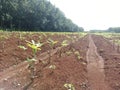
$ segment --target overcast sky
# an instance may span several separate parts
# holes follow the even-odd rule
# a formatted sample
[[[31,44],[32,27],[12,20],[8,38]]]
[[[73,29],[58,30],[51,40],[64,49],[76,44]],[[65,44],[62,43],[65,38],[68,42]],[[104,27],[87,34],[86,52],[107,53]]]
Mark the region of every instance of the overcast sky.
[[[69,18],[75,23],[79,26],[82,26],[85,30],[96,29],[106,29],[110,27],[119,27],[120,25],[120,0],[50,0],[52,3],[62,11],[64,12],[66,17]]]

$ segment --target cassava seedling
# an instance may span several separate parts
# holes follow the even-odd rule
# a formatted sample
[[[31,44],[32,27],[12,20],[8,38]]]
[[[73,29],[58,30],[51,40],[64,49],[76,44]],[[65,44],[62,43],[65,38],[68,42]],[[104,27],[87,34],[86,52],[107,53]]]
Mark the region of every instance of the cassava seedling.
[[[22,40],[23,39],[21,33],[19,33],[19,38]]]
[[[55,46],[58,42],[59,41],[53,40],[49,38],[48,41],[47,41],[52,49],[55,49]]]
[[[37,43],[33,40],[30,41],[32,42],[26,41],[27,42],[27,46],[31,48],[34,55],[35,60],[36,58],[36,54],[38,50],[41,50],[41,46],[44,44],[39,42],[40,43]]]
[[[37,61],[36,56],[37,51],[40,50],[41,50],[41,46],[44,44],[40,43],[36,43],[33,39],[30,43],[30,41],[25,41],[27,42],[27,46],[31,48],[34,56],[32,59],[27,58],[27,63],[28,61],[29,65],[28,69],[30,70],[30,74],[31,82],[26,86],[25,86],[23,90],[27,90],[28,87],[33,83],[35,76],[35,61]],[[23,47],[22,46],[22,48],[23,48]]]
[[[60,58],[62,56],[62,52],[63,48],[67,46],[68,45],[68,41],[67,40],[63,40],[61,44],[62,48],[61,47],[59,56]]]
[[[4,50],[6,42],[4,41],[2,41],[2,52],[4,52]]]
[[[33,81],[35,69],[35,61],[37,61],[36,58],[36,54],[38,50],[41,50],[41,46],[44,44],[40,43],[36,43],[33,39],[31,42],[27,41],[25,42],[27,42],[27,46],[31,48],[33,53],[34,57],[31,59],[28,58],[27,60],[29,63],[29,67],[31,74],[31,78]]]
[[[51,72],[49,73],[50,75],[53,74],[55,69],[56,69],[56,65],[52,64],[54,65],[51,65],[47,68],[49,68]]]
[[[54,40],[53,40],[49,38],[47,42],[51,48],[51,51],[48,51],[49,58],[49,62],[50,64],[51,56],[51,52],[54,48],[55,50],[55,45],[59,42]]]
[[[68,42],[69,41],[65,40],[61,43],[62,47],[66,47],[68,44]]]
[[[63,85],[65,86],[64,87],[68,90],[75,90],[75,88],[73,84],[67,83]]]
[[[83,59],[80,55],[79,51],[75,51],[74,53],[77,58],[77,60],[82,60]]]
[[[104,53],[104,49],[101,49],[99,50],[100,56]]]
[[[49,68],[54,70],[55,68],[56,70],[56,66],[54,65],[50,65]]]
[[[68,51],[65,53],[69,56],[71,53],[72,55],[72,51]]]
[[[4,52],[5,44],[6,44],[5,40],[8,39],[8,36],[7,36],[3,34],[3,35],[0,36],[0,40],[2,43],[2,50],[0,51]]]

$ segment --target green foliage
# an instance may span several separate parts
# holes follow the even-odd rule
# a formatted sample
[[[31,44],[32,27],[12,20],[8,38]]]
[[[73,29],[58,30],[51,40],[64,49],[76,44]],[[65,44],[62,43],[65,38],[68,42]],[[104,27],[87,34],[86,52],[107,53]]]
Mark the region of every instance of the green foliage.
[[[111,32],[120,33],[120,27],[110,27],[107,31],[107,32]]]
[[[48,42],[52,49],[54,49],[54,46],[59,42],[54,40],[53,40],[49,38],[47,42]]]
[[[33,50],[33,54],[36,55],[37,51],[40,50],[41,50],[41,46],[44,44],[40,43],[35,43],[35,41],[33,40],[30,41],[32,42],[26,41],[27,42],[27,46],[28,46]]]
[[[33,31],[61,31],[59,32],[66,31],[77,31],[75,32],[83,31],[83,28],[76,25],[69,19],[66,18],[63,12],[62,12],[57,8],[53,5],[51,4],[49,0],[0,0],[0,28],[7,30],[5,29],[12,30],[16,30]]]

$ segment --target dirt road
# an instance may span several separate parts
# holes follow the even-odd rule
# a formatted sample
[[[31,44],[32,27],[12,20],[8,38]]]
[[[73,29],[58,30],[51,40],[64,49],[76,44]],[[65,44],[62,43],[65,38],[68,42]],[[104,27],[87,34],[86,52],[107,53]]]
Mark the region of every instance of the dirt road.
[[[89,87],[90,89],[88,90],[112,90],[110,88],[105,81],[104,68],[103,70],[104,66],[104,61],[101,56],[97,53],[97,47],[96,47],[92,38],[90,34],[89,37],[89,48],[87,52],[87,57],[88,67],[87,65],[88,75]]]

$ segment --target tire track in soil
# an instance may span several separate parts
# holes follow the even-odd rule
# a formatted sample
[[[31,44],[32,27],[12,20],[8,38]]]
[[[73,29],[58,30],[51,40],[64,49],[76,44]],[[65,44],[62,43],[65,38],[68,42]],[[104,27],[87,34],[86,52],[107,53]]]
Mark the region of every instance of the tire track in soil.
[[[103,67],[104,69],[104,61],[102,57],[97,53],[97,47],[96,47],[92,38],[90,34],[88,38],[89,38],[89,48],[87,52],[87,58],[88,66],[87,64],[88,76],[89,86],[89,90],[112,90],[107,84],[105,81],[105,76],[104,71]]]

